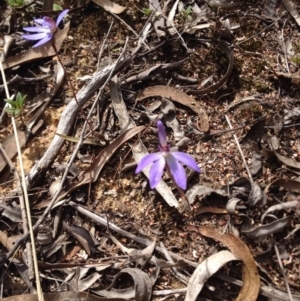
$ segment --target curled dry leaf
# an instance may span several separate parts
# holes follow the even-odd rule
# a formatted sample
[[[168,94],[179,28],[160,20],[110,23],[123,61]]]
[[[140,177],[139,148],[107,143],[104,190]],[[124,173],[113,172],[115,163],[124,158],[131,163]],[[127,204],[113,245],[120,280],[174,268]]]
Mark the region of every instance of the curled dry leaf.
[[[202,185],[198,184],[197,184],[187,191],[186,195],[189,201],[189,204],[193,204],[197,196],[201,199],[213,193],[223,197],[228,197],[228,195],[224,190],[220,189],[216,189]]]
[[[300,182],[298,181],[287,179],[278,178],[266,186],[264,193],[267,194],[270,187],[274,185],[275,186],[279,186],[297,193],[300,193]]]
[[[16,55],[7,59],[3,64],[4,69],[10,68],[21,64],[30,61],[37,59],[42,58],[48,57],[56,55],[56,54],[51,44],[52,42],[50,41],[45,44],[41,46],[36,48],[32,48],[28,50],[23,53]],[[54,37],[54,41],[57,51],[59,52],[64,40],[67,36],[68,32],[70,28],[70,22],[67,22],[63,29],[62,30],[58,30]]]
[[[198,95],[202,95],[215,92],[216,91],[224,84],[226,83],[228,79],[232,72],[234,64],[234,58],[232,50],[228,47],[225,43],[217,41],[213,41],[213,45],[220,49],[223,53],[224,52],[228,60],[229,61],[228,66],[226,73],[217,83],[210,86],[209,87],[202,90],[189,90],[188,92],[189,94]]]
[[[230,214],[236,214],[236,211],[238,203],[242,201],[241,199],[234,197],[233,197],[229,199],[226,205],[226,208]]]
[[[108,11],[115,14],[119,14],[123,12],[126,8],[126,7],[121,6],[109,0],[92,0],[93,2],[107,11]]]
[[[119,298],[124,297],[128,299],[133,298],[137,301],[148,301],[151,299],[152,291],[152,284],[150,279],[148,275],[144,272],[138,269],[130,268],[125,268],[120,272],[116,275],[111,285],[105,290],[99,290],[97,291],[93,290],[92,292],[98,295],[104,296],[108,298]],[[131,276],[133,280],[133,285],[130,287],[124,290],[112,288],[115,284],[120,276],[125,274]]]
[[[223,250],[206,258],[195,270],[190,279],[187,286],[187,293],[184,301],[193,301],[197,299],[198,295],[201,291],[206,281],[214,274],[224,265],[229,262],[234,260],[238,260],[232,253],[226,250]]]
[[[253,229],[249,230],[242,230],[242,232],[252,239],[257,239],[255,240],[260,241],[270,234],[276,233],[280,231],[289,224],[291,217],[292,216],[288,216],[281,219],[280,219],[268,224],[259,226]]]
[[[195,99],[189,96],[184,92],[180,90],[176,89],[172,87],[160,85],[149,87],[140,92],[137,97],[135,101],[140,101],[147,98],[152,97],[163,97],[171,100],[180,104],[188,107],[195,112],[199,116],[200,120],[200,127],[201,131],[208,132],[209,128],[208,116],[204,110]]]
[[[225,209],[221,208],[213,207],[201,207],[197,209],[194,213],[195,216],[206,213],[219,214],[229,214],[229,211]]]
[[[192,225],[187,228],[192,231],[197,232],[204,236],[209,237],[218,241],[225,245],[234,255],[238,259],[244,262],[243,269],[243,284],[240,293],[235,301],[245,301],[243,300],[252,301],[256,301],[260,288],[260,280],[257,267],[252,255],[248,247],[244,243],[231,233],[222,234],[210,227],[200,227],[198,228]]]
[[[90,234],[87,230],[81,227],[74,225],[70,226],[65,222],[63,222],[63,227],[73,235],[79,242],[85,250],[88,255],[92,255],[95,253],[96,249],[95,243]]]
[[[111,239],[121,250],[124,254],[130,255],[131,259],[131,261],[137,263],[135,264],[143,269],[150,259],[155,249],[156,241],[154,241],[148,246],[142,250],[140,250],[132,248],[128,248],[126,247],[118,240],[111,234],[109,234],[109,235]]]
[[[266,212],[262,215],[261,219],[261,223],[263,223],[264,218],[271,212],[277,211],[278,210],[289,209],[297,207],[299,207],[300,203],[298,200],[293,200],[295,201],[291,201],[284,203],[279,204],[272,206],[266,210]]]

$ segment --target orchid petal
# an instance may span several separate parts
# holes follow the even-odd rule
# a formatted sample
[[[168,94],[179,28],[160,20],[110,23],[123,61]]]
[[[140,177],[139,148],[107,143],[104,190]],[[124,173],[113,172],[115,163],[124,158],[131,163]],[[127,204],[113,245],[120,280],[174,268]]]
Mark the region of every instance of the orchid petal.
[[[175,159],[194,170],[200,173],[201,172],[200,169],[197,164],[194,158],[188,154],[181,152],[173,151],[175,152],[171,152],[172,156],[176,158]]]
[[[29,32],[42,32],[49,33],[50,31],[50,29],[48,28],[43,27],[39,27],[35,26],[37,27],[24,27],[23,30]]]
[[[46,33],[38,33],[36,34],[26,34],[22,35],[22,38],[29,40],[38,40],[43,39],[49,35]]]
[[[46,16],[42,19],[44,19],[44,23],[43,25],[44,27],[48,27],[51,32],[55,32],[57,27],[55,22],[54,21],[54,20],[49,17]]]
[[[43,24],[44,26],[46,22],[45,21],[43,18],[36,18],[38,19],[34,19],[34,22],[39,24],[43,26]]]
[[[166,158],[167,164],[172,175],[173,176],[176,183],[181,189],[185,190],[187,185],[187,179],[185,171],[181,164],[180,164],[174,156],[170,153]]]
[[[163,123],[159,120],[158,122],[157,120],[158,135],[160,144],[162,147],[166,147],[168,146],[167,141],[167,137],[165,129]]]
[[[56,21],[56,26],[58,27],[60,23],[65,16],[69,11],[68,9],[64,10],[59,14],[59,15]]]
[[[51,35],[49,34],[48,36],[42,39],[33,46],[33,48],[35,48],[42,45],[46,43],[50,40],[51,40],[53,35],[51,33]]]
[[[138,165],[135,172],[136,174],[140,172],[149,165],[153,163],[163,157],[161,153],[154,153],[152,154],[148,154],[143,157],[138,164]]]
[[[160,159],[154,162],[150,170],[149,180],[151,189],[154,189],[159,183],[162,177],[163,172],[165,165],[166,162],[164,157],[160,155]]]

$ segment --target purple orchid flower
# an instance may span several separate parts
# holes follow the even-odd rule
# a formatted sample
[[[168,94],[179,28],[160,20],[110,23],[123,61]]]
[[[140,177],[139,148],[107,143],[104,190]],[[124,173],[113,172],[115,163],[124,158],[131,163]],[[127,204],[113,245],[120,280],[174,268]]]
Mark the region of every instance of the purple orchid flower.
[[[33,32],[33,34],[25,34],[21,37],[27,40],[40,40],[32,47],[34,48],[42,45],[52,39],[55,32],[56,31],[59,24],[65,16],[69,11],[70,10],[66,9],[61,12],[58,17],[56,21],[56,22],[52,19],[46,16],[42,18],[36,19],[34,19],[34,22],[37,23],[37,26],[27,27],[25,27],[22,29],[28,32]]]
[[[166,164],[176,183],[181,189],[185,190],[187,185],[187,179],[185,171],[181,164],[184,164],[189,167],[200,173],[200,170],[194,158],[186,153],[171,150],[167,142],[167,138],[165,129],[163,123],[159,120],[157,123],[159,141],[160,143],[159,148],[160,152],[148,154],[141,159],[136,169],[136,173],[140,172],[149,165],[152,164],[150,171],[149,181],[150,181],[151,190],[157,186],[161,179],[165,166]]]

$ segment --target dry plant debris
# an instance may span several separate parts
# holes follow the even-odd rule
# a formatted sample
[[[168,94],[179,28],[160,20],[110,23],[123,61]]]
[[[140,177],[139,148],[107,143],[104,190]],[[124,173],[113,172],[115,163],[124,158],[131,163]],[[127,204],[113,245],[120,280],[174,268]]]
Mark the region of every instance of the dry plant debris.
[[[232,1],[128,0],[58,1],[0,0],[0,41],[3,67],[11,95],[27,95],[21,117],[16,117],[35,233],[39,272],[45,300],[187,300],[234,300],[238,301],[299,300],[300,274],[300,139],[299,135],[300,39],[300,5],[296,0]],[[1,281],[0,298],[7,300],[37,300],[35,279],[32,267],[26,220],[20,206],[22,196],[19,177],[20,167],[10,119],[5,112],[5,80],[2,76],[0,84],[1,101],[0,132],[0,259]],[[201,175],[189,170],[187,177],[187,191],[181,191],[166,172],[154,191],[148,186],[149,169],[138,175],[133,172],[142,157],[157,150],[157,120],[161,120],[166,128],[168,139],[174,149],[192,155],[201,168]],[[22,39],[23,29],[34,25],[33,21],[45,17],[55,19],[64,8],[70,10],[49,42],[32,49],[33,43]]]

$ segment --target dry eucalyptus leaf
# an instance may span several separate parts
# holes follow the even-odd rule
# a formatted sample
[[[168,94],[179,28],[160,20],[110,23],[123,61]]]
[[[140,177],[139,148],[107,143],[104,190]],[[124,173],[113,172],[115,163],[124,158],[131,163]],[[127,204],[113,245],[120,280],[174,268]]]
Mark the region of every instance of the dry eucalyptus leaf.
[[[200,206],[202,207],[197,208],[195,212],[194,211],[194,216],[195,216],[206,213],[219,214],[229,214],[229,211],[226,209],[214,207],[204,207]]]
[[[83,279],[78,279],[77,284],[77,291],[84,291],[90,288],[97,280],[101,278],[101,275],[99,273],[95,272],[96,273],[93,273],[87,277]]]
[[[108,298],[117,298],[124,297],[128,299],[134,298],[137,301],[148,301],[151,299],[152,291],[152,284],[150,279],[148,275],[144,272],[138,269],[130,268],[125,268],[120,272],[116,275],[111,285],[105,290],[97,290],[99,291],[92,290],[92,292],[98,295],[104,296]],[[133,280],[133,285],[126,289],[118,289],[112,288],[115,284],[120,276],[125,274],[130,275]]]
[[[266,186],[264,193],[267,194],[270,187],[274,185],[275,186],[279,186],[291,191],[298,193],[300,193],[300,182],[298,181],[287,179],[278,178]]]
[[[132,248],[128,248],[126,247],[120,242],[111,234],[109,235],[111,239],[121,250],[124,254],[130,255],[132,261],[136,263],[137,266],[142,268],[142,270],[151,258],[155,249],[156,241],[154,241],[148,246],[142,250],[140,250]]]
[[[210,227],[200,227],[198,228],[192,225],[187,227],[192,231],[197,232],[204,236],[212,238],[220,242],[226,246],[234,255],[238,259],[243,261],[243,284],[240,293],[235,301],[256,301],[260,288],[260,280],[258,270],[256,264],[250,251],[248,247],[244,243],[231,233],[222,234]]]
[[[238,203],[242,201],[241,199],[235,197],[231,197],[228,201],[226,205],[226,209],[228,210],[228,213],[232,214],[236,214],[236,211]]]
[[[147,98],[152,97],[163,97],[171,100],[180,104],[188,107],[195,112],[199,116],[200,120],[200,130],[206,133],[209,129],[209,123],[207,114],[197,101],[192,97],[188,95],[184,92],[173,87],[160,85],[155,85],[157,86],[152,86],[145,89],[138,94],[136,101],[140,101]]]
[[[187,287],[187,291],[185,301],[195,301],[202,289],[206,281],[214,274],[224,265],[229,262],[234,260],[238,260],[232,253],[226,250],[223,250],[206,258],[195,270],[192,275],[188,283]]]
[[[268,224],[259,226],[253,229],[249,230],[242,230],[242,234],[243,233],[249,237],[256,240],[256,241],[260,241],[270,234],[276,233],[280,231],[289,224],[291,217],[292,216],[288,216],[281,219],[280,219]]]
[[[275,205],[274,205],[267,209],[265,213],[262,215],[261,219],[261,223],[263,223],[264,219],[270,212],[275,212],[273,211],[279,210],[295,208],[299,207],[300,203],[299,200],[293,200],[295,201],[290,201],[288,202]]]
[[[300,25],[300,17],[294,5],[291,1],[287,0],[282,0],[282,2],[285,7],[289,12],[294,19],[298,25],[299,27]]]
[[[262,201],[262,205],[264,205],[266,200],[264,194],[259,185],[255,182],[251,183],[251,190],[249,194],[247,203],[251,206],[253,206],[257,205],[258,202]]]
[[[190,204],[193,204],[197,196],[201,199],[213,193],[223,197],[228,197],[228,195],[224,190],[220,189],[216,189],[202,185],[198,184],[197,184],[187,191],[186,195],[188,199]]]
[[[274,151],[274,153],[278,160],[282,162],[284,164],[288,166],[293,168],[300,169],[300,162],[295,161],[295,159],[290,158],[283,156],[276,151]]]
[[[96,251],[96,247],[94,241],[91,236],[89,232],[85,229],[81,227],[77,226],[74,225],[70,226],[65,222],[63,222],[63,227],[71,233],[79,242],[85,250],[88,255],[92,255]]]
[[[21,223],[22,221],[21,212],[20,208],[14,208],[10,206],[5,205],[1,203],[0,204],[0,212],[2,211],[1,215],[6,217],[12,221],[17,223]]]
[[[121,6],[111,1],[107,0],[92,0],[93,2],[107,11],[108,11],[115,14],[120,14],[127,8],[122,6]]]

